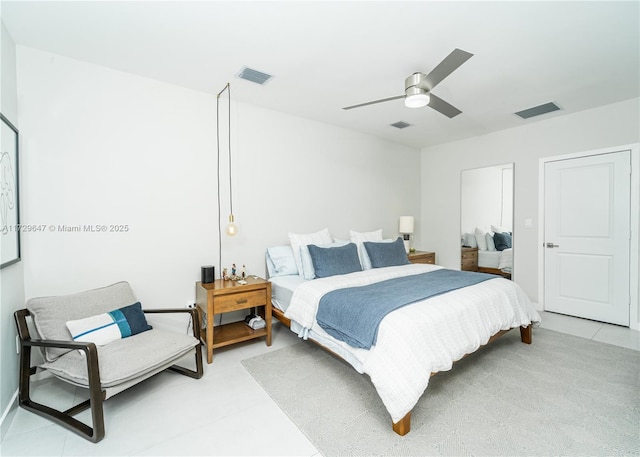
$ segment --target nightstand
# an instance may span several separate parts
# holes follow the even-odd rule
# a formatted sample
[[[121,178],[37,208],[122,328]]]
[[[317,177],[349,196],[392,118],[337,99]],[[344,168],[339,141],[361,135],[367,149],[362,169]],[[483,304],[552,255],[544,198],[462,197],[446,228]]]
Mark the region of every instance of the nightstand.
[[[478,248],[474,248],[462,246],[461,251],[461,270],[466,271],[471,271],[478,272]]]
[[[435,264],[435,252],[419,251],[409,252],[408,257],[409,261],[414,264]]]
[[[200,330],[201,338],[207,349],[207,362],[212,363],[214,349],[236,343],[265,336],[267,346],[271,346],[271,283],[263,279],[246,278],[247,284],[242,285],[235,281],[216,280],[212,283],[196,282],[196,303],[201,322],[203,321],[203,313],[206,313],[206,328]],[[243,321],[214,326],[215,314],[259,307],[258,313],[266,322],[266,328],[254,330]]]

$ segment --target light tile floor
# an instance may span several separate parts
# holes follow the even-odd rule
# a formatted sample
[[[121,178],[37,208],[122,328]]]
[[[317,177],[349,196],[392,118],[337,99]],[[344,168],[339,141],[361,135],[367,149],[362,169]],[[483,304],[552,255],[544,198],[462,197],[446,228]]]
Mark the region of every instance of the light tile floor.
[[[610,344],[640,351],[640,332],[624,327],[559,314],[548,312],[540,312],[542,320],[540,326],[547,329],[569,334],[596,341]]]
[[[205,366],[205,376],[198,381],[166,371],[105,401],[106,438],[99,443],[93,444],[32,413],[19,408],[0,448],[0,456],[211,456],[225,455],[320,456],[319,451],[279,408],[241,365],[242,360],[297,343],[297,337],[277,323],[273,329],[273,345],[268,347],[260,340],[216,350],[213,364]],[[541,327],[640,351],[640,332],[621,327],[550,313],[543,311]],[[47,401],[55,401],[62,408],[70,406],[79,390],[49,377],[41,381],[40,392],[47,391]]]

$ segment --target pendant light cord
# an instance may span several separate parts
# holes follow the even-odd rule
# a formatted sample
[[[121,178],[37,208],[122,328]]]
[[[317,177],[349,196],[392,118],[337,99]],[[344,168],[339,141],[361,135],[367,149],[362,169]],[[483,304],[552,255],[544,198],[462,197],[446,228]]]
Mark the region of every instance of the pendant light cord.
[[[229,106],[228,110],[229,120],[229,128],[228,132],[229,148],[228,152],[229,156],[229,181],[231,214],[233,214],[232,206],[231,187],[231,159],[230,136],[231,132],[230,123],[230,84],[229,83],[217,94],[216,115],[217,127],[216,131],[217,145],[217,181],[218,219],[218,237],[219,259],[219,274],[222,279],[222,250],[221,246],[222,240],[221,215],[220,179],[220,97],[225,90],[229,93]]]
[[[231,84],[227,83],[227,90],[229,99],[228,108],[228,154],[229,176],[229,186],[230,208],[230,214],[233,215],[232,190],[232,176],[231,153],[231,107],[230,109],[231,101],[230,85]]]

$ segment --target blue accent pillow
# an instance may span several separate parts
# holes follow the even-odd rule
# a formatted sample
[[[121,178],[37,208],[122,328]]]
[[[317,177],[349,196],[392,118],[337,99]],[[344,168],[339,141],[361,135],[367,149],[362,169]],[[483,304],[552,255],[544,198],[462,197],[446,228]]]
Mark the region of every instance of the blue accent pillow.
[[[379,268],[393,266],[405,265],[410,263],[406,252],[403,240],[399,237],[398,239],[392,242],[370,242],[366,241],[363,243],[368,254],[373,268]]]
[[[147,321],[144,313],[142,310],[140,301],[136,303],[111,312],[112,313],[119,312],[123,315],[130,330],[130,334],[125,336],[131,336],[152,329],[152,326],[149,325]]]
[[[308,247],[316,277],[321,278],[337,275],[346,274],[359,271],[362,271],[357,251],[357,246],[353,243],[349,243],[345,245],[337,247],[321,247],[311,244],[306,247]]]
[[[151,329],[153,329],[147,322],[139,301],[134,304],[105,313],[81,319],[66,322],[66,325],[69,330],[74,341],[91,342],[99,346],[102,346],[121,338],[126,338]]]
[[[496,250],[501,251],[508,248],[512,248],[512,235],[507,232],[500,233],[496,232],[493,237]]]

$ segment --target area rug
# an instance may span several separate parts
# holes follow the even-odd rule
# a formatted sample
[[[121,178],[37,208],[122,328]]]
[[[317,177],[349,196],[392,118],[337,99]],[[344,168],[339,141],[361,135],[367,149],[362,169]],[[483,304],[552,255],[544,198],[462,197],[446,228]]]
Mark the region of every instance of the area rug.
[[[452,370],[432,377],[427,389],[413,410],[410,433],[402,437],[392,432],[390,418],[368,376],[358,374],[351,366],[309,342],[303,342],[243,361],[244,366],[279,406],[325,456],[350,455],[456,455],[554,456],[563,455],[600,455],[605,456],[640,455],[640,352],[538,328],[533,330],[533,345],[522,344],[518,330],[513,331],[457,363]]]

